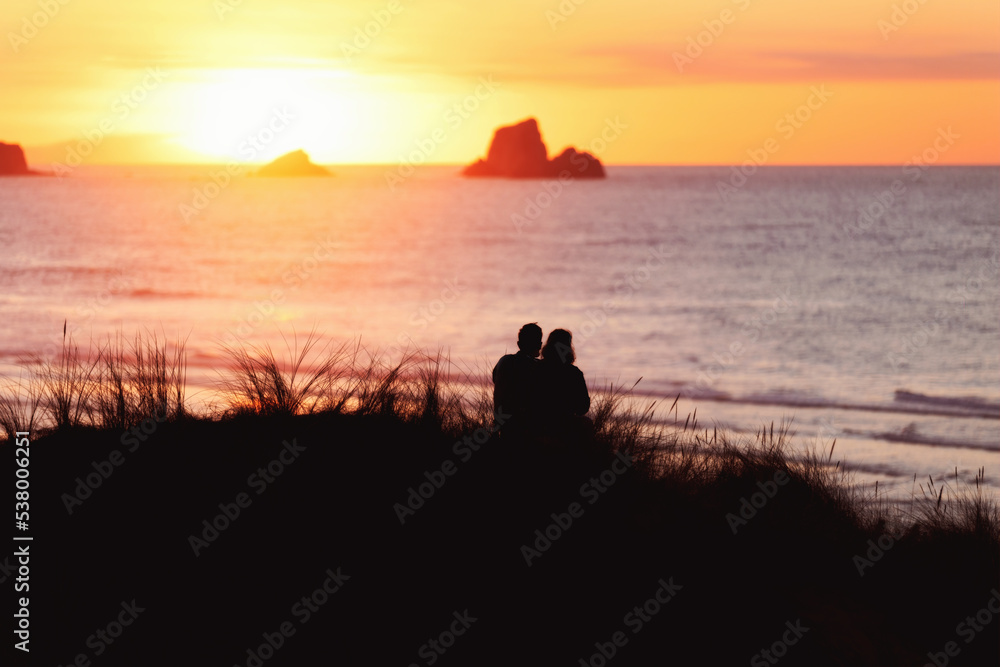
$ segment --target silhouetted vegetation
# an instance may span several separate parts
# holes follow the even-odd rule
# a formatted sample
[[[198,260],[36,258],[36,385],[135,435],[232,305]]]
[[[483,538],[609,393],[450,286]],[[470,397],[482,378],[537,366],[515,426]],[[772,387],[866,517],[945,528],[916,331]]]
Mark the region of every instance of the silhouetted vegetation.
[[[32,497],[39,567],[32,622],[55,632],[39,647],[38,660],[69,665],[90,633],[114,618],[119,601],[134,599],[147,610],[101,657],[101,664],[240,664],[287,620],[296,629],[264,664],[430,664],[495,665],[532,664],[745,664],[761,658],[793,626],[809,629],[782,653],[781,665],[921,665],[952,640],[962,649],[948,664],[997,664],[997,617],[966,641],[956,625],[987,606],[1000,573],[1000,519],[996,502],[982,490],[983,470],[970,489],[953,480],[929,480],[910,501],[896,502],[851,482],[831,447],[802,457],[790,451],[788,426],[769,425],[746,437],[702,428],[695,414],[681,418],[679,397],[661,416],[620,385],[592,391],[593,434],[582,440],[496,438],[489,387],[442,356],[413,352],[393,361],[356,343],[322,346],[315,335],[288,343],[285,358],[268,348],[227,348],[229,366],[219,371],[222,403],[208,414],[193,414],[185,405],[184,347],[144,334],[127,341],[120,335],[82,353],[68,340],[57,360],[31,363],[0,399],[0,423],[6,431],[32,429]],[[303,623],[293,606],[339,568],[351,578]],[[427,647],[465,609],[477,620],[441,654]],[[665,583],[679,586],[669,601],[634,615]],[[120,463],[104,465],[117,449]]]

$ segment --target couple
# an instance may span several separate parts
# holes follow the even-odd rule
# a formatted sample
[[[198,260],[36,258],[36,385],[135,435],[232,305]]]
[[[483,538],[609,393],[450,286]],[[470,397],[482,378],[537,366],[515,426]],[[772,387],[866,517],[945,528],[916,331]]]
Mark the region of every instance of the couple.
[[[568,434],[567,430],[587,420],[584,416],[590,408],[590,397],[583,374],[573,363],[575,359],[571,332],[561,329],[552,330],[542,347],[542,329],[535,323],[524,324],[518,334],[518,353],[504,355],[493,368],[495,414],[511,415],[502,426],[501,434],[512,435],[534,434],[559,436]],[[542,359],[537,360],[540,351]]]

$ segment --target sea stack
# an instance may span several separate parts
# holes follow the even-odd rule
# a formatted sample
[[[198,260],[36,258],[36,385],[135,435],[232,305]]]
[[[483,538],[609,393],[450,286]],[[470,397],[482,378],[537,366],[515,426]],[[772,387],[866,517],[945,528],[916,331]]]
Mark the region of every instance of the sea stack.
[[[20,145],[0,142],[0,175],[29,175],[35,173],[28,169],[23,149]]]
[[[536,119],[530,118],[516,124],[499,128],[495,132],[485,160],[481,159],[465,168],[462,175],[474,177],[541,178],[554,178],[563,175],[574,178],[605,178],[605,172],[602,163],[594,155],[568,147],[556,158],[549,160],[546,147],[542,139]]]
[[[331,174],[328,170],[311,162],[310,157],[301,149],[283,155],[259,169],[255,174],[256,176],[267,177],[330,176]]]

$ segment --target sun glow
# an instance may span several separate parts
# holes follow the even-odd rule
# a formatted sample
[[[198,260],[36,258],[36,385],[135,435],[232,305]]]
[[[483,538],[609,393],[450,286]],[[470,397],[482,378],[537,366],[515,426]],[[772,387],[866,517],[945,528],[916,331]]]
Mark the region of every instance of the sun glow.
[[[184,109],[184,117],[178,119],[177,142],[187,148],[211,158],[254,163],[265,162],[294,149],[304,148],[317,162],[345,162],[362,158],[372,147],[361,145],[359,138],[372,120],[374,107],[381,106],[378,95],[365,90],[355,73],[315,69],[239,69],[209,71],[200,76],[204,80],[193,82],[182,88],[180,93],[185,99],[174,108]]]
[[[999,3],[986,0],[906,4],[907,12],[867,0],[815,4],[796,0],[651,3],[647,0],[589,3],[536,0],[484,3],[437,0],[395,2],[390,22],[386,0],[252,2],[184,0],[156,3],[98,0],[69,4],[51,17],[36,0],[0,1],[0,24],[9,50],[0,69],[0,139],[22,144],[31,163],[65,162],[82,143],[88,164],[264,162],[301,147],[318,163],[401,164],[418,152],[427,163],[466,164],[483,154],[495,127],[536,116],[550,150],[590,146],[609,119],[629,128],[598,157],[609,164],[738,164],[774,132],[775,121],[800,105],[812,86],[826,85],[834,97],[767,164],[901,164],[950,124],[962,137],[939,164],[995,164],[1000,156],[1000,87],[997,82]],[[497,88],[457,125],[447,113],[475,93],[484,77]],[[150,69],[163,74],[125,108],[118,101],[147,80]],[[680,69],[674,55],[698,52]],[[734,19],[718,28],[723,5]]]

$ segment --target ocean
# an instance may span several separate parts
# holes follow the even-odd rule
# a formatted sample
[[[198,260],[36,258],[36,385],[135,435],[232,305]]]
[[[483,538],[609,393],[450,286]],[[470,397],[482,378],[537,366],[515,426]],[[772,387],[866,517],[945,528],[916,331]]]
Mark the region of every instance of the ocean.
[[[1000,167],[765,167],[745,175],[727,167],[609,167],[607,180],[567,182],[460,178],[457,167],[424,166],[399,182],[395,166],[333,166],[334,178],[266,179],[227,174],[223,167],[82,167],[63,178],[0,178],[0,381],[16,379],[25,355],[53,356],[62,340],[64,320],[79,345],[112,333],[148,330],[187,341],[190,401],[196,406],[211,402],[226,343],[285,345],[282,339],[315,331],[331,341],[354,341],[392,355],[414,348],[446,352],[456,367],[485,382],[496,358],[515,349],[517,329],[527,322],[573,330],[578,365],[595,389],[614,383],[632,387],[641,403],[657,402],[659,419],[673,422],[667,410],[677,394],[679,419],[696,410],[699,428],[725,428],[750,435],[763,424],[790,422],[794,449],[830,450],[860,484],[874,484],[896,499],[919,497],[929,478],[962,487],[984,466],[987,490],[1000,493]]]

